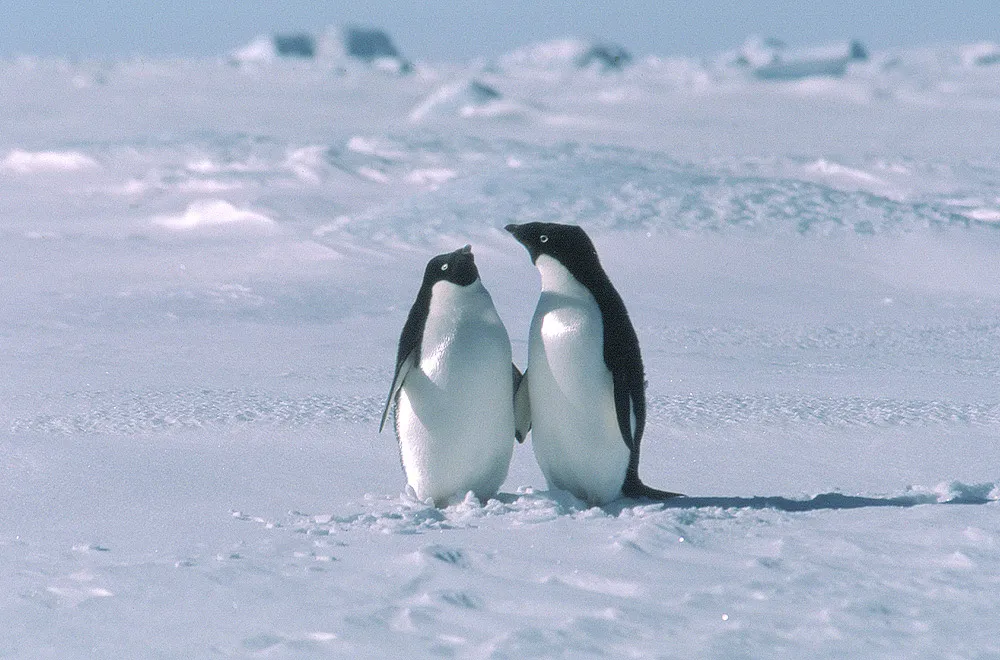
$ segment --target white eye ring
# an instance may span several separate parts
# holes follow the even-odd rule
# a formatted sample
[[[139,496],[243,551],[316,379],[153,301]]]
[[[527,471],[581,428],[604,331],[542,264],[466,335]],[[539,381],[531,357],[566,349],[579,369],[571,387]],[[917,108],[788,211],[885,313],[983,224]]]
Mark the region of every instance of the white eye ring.
[[[549,240],[547,235],[542,235],[538,238],[541,243],[545,243]]]
[[[441,268],[442,271],[444,271],[448,270],[449,265],[448,263],[444,263]]]

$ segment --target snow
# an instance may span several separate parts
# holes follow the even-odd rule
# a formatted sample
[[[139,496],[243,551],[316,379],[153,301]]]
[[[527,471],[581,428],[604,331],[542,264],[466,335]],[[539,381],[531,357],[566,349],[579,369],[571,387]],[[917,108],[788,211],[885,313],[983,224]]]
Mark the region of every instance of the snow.
[[[200,199],[192,202],[188,205],[183,214],[160,216],[153,218],[152,222],[165,228],[182,231],[205,227],[240,224],[249,225],[270,226],[275,223],[272,219],[262,214],[247,210],[238,209],[228,202],[220,199]]]
[[[21,174],[30,174],[48,172],[71,172],[83,169],[97,168],[98,164],[92,159],[85,155],[76,151],[50,151],[32,152],[14,148],[0,163],[0,168]]]
[[[265,36],[259,36],[250,43],[234,51],[231,56],[234,62],[243,63],[261,63],[272,62],[279,56],[273,38]]]
[[[618,71],[628,66],[632,59],[631,54],[622,47],[614,43],[597,41],[587,41],[571,38],[563,38],[531,45],[514,51],[501,58],[498,64],[503,68],[523,68],[539,70],[551,70],[590,69],[596,72]]]
[[[1000,161],[997,157],[1000,68],[977,63],[993,51],[983,43],[871,54],[839,78],[764,82],[718,60],[637,58],[624,70],[605,73],[569,66],[585,41],[526,48],[501,69],[461,63],[422,64],[402,78],[365,67],[336,72],[316,61],[273,61],[240,68],[220,60],[85,62],[25,59],[0,63],[0,231],[4,247],[0,283],[0,616],[2,657],[983,657],[1000,655],[995,629],[1000,559],[1000,270]],[[648,373],[648,421],[639,473],[646,483],[690,496],[663,504],[622,501],[594,509],[564,493],[548,491],[528,445],[519,446],[498,499],[434,509],[407,496],[395,440],[377,431],[398,337],[428,257],[469,243],[522,366],[539,276],[503,225],[536,220],[574,222],[586,227],[633,317]],[[501,95],[476,98],[473,82]]]
[[[519,104],[506,101],[498,91],[474,79],[468,79],[444,84],[416,106],[409,115],[410,121],[416,123],[424,122],[436,117],[446,117],[456,115],[467,118],[479,116],[484,117],[518,117],[528,110]]]

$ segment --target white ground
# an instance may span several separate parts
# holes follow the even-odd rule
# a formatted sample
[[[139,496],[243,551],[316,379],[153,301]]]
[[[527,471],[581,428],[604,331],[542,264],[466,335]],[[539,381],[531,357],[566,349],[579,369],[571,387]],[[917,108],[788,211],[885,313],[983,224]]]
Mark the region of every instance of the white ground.
[[[645,60],[623,73],[579,72],[560,59],[420,69],[411,77],[282,62],[241,68],[212,61],[82,63],[29,60],[0,62],[0,372],[0,657],[340,657],[997,658],[1000,575],[1000,164],[1000,66],[977,66],[966,47],[877,55],[841,79],[755,84],[738,71],[691,61]],[[498,228],[532,219],[577,222],[589,230],[636,323],[647,367],[650,416],[640,471],[647,483],[691,495],[666,507],[623,502],[598,510],[546,488],[528,446],[519,447],[500,499],[437,510],[405,498],[394,437],[376,432],[401,327],[428,257],[470,242],[521,363],[538,280],[523,249]],[[472,77],[503,97],[475,93]]]

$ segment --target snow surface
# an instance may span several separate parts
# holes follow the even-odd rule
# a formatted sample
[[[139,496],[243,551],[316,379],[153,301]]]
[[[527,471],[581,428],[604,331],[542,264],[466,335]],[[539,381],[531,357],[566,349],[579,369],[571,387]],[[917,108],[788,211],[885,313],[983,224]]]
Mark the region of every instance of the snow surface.
[[[1000,581],[1000,233],[1000,67],[988,65],[989,44],[879,53],[835,79],[764,82],[716,62],[645,57],[618,73],[564,66],[566,43],[526,49],[501,65],[418,65],[411,77],[283,59],[246,68],[214,60],[84,62],[26,59],[0,62],[0,343],[0,590],[0,657],[350,657],[987,658],[1000,656],[996,627]],[[480,271],[524,365],[527,327],[537,297],[538,275],[503,225],[534,220],[577,222],[588,230],[633,317],[647,364],[649,416],[640,471],[646,483],[690,495],[662,506],[623,501],[598,510],[546,487],[528,446],[519,446],[500,497],[439,510],[406,498],[395,439],[376,432],[399,333],[428,257],[472,242]]]

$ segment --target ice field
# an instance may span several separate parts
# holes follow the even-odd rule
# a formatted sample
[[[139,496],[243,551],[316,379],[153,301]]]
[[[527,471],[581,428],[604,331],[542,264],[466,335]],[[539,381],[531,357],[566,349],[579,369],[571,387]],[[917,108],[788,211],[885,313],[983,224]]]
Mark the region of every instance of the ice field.
[[[415,64],[409,74],[377,66],[280,59],[81,62],[24,58],[0,64],[0,473],[0,658],[406,657],[507,658],[1000,658],[1000,120],[1000,47],[986,43],[873,53],[837,74],[762,80],[728,54],[703,60],[638,57],[620,71],[580,65],[581,41],[529,46],[494,62]],[[639,473],[647,484],[689,495],[664,505],[624,500],[599,509],[547,488],[527,442],[518,448],[499,498],[438,509],[406,498],[395,437],[376,433],[402,327],[428,258],[469,243],[522,366],[539,279],[524,250],[501,228],[532,220],[578,223],[589,232],[636,325],[647,372],[649,413]]]

